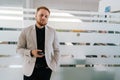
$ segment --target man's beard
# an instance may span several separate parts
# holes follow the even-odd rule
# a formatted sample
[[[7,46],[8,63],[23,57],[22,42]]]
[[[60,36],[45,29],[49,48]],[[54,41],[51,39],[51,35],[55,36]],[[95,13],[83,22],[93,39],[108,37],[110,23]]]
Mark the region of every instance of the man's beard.
[[[41,26],[45,26],[47,23],[38,22],[37,20],[37,23]]]

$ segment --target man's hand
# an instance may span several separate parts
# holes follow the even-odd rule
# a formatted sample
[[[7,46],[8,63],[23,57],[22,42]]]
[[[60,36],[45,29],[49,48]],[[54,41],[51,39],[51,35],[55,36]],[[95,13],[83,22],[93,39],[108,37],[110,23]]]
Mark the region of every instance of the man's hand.
[[[39,54],[37,53],[42,52],[42,50],[32,50],[31,53],[34,57],[38,57],[41,58],[45,55],[43,54]]]

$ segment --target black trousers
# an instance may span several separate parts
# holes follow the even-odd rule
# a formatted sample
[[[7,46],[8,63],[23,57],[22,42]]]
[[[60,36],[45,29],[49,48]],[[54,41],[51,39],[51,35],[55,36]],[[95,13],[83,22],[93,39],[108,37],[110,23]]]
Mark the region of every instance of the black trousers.
[[[24,80],[50,80],[51,75],[52,71],[50,68],[42,67],[38,67],[40,68],[34,68],[34,70],[31,76],[25,76],[24,74]]]

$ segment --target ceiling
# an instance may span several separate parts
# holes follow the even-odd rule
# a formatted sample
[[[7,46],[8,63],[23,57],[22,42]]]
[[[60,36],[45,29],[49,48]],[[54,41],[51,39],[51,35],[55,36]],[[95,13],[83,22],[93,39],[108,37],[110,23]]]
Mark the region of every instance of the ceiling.
[[[9,7],[22,7],[23,5],[23,0],[0,0],[0,6]]]
[[[28,7],[26,8],[35,8],[42,5],[46,6],[52,9],[57,9],[66,10],[70,10],[85,11],[98,11],[99,3],[100,0],[0,0],[0,6],[4,6],[17,7],[23,7],[24,5],[24,8],[27,4]]]
[[[68,10],[72,10],[87,11],[98,11],[99,4],[99,0],[34,0],[34,7],[37,7],[41,5],[45,5],[53,9],[59,9]]]

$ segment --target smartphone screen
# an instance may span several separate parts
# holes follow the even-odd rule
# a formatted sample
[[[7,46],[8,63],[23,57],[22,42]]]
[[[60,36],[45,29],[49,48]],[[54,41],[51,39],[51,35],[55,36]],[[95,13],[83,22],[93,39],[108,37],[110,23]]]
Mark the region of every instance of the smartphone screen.
[[[39,55],[44,55],[44,52],[38,52]]]

